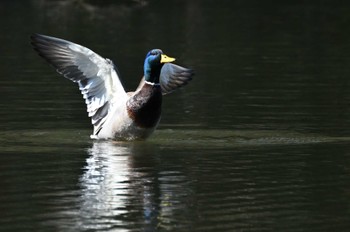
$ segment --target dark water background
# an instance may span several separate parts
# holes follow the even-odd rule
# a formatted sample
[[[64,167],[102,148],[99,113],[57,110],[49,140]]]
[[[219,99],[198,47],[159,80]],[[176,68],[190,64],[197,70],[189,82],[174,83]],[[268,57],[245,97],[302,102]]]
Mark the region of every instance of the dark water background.
[[[198,0],[101,1],[47,1],[43,0],[17,1],[11,0],[0,3],[0,197],[0,231],[348,231],[350,227],[350,65],[350,3],[338,3],[330,1],[223,1]],[[152,48],[162,48],[168,55],[176,57],[178,63],[194,68],[196,72],[195,80],[188,87],[165,97],[160,127],[148,141],[131,143],[99,142],[89,140],[91,129],[84,103],[76,85],[60,77],[33,52],[29,44],[29,35],[36,32],[59,37],[79,43],[114,61],[117,65],[127,90],[134,89],[141,78],[144,55]]]

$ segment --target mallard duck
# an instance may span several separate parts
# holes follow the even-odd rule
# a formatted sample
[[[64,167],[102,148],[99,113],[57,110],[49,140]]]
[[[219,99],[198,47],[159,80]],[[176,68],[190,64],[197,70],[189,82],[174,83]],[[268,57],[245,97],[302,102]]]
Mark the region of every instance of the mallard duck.
[[[140,83],[134,92],[126,92],[121,84],[116,67],[111,60],[102,57],[91,50],[78,44],[65,40],[53,37],[37,34],[31,35],[31,44],[36,51],[61,74],[66,78],[77,83],[87,106],[87,111],[93,126],[93,133],[90,138],[97,139],[134,140],[145,139],[151,135],[159,123],[161,114],[162,96],[172,92],[188,83],[194,74],[192,70],[172,63],[175,59],[166,55],[159,49],[153,49],[147,53],[143,67],[144,73]]]

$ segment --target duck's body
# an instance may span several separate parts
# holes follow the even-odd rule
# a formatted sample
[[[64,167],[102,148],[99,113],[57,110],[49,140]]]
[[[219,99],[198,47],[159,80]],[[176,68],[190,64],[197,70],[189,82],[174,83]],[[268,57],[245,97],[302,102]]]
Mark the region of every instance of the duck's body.
[[[111,108],[110,114],[108,114],[105,123],[107,125],[112,125],[102,127],[100,131],[94,131],[94,134],[90,137],[97,139],[104,139],[113,138],[119,140],[125,140],[123,139],[131,140],[144,139],[150,136],[157,126],[159,122],[161,114],[162,95],[160,87],[145,83],[137,92],[131,92],[127,94],[126,98],[120,99]]]
[[[54,67],[61,74],[72,81],[78,83],[86,103],[89,117],[91,117],[94,128],[91,138],[98,139],[107,139],[128,140],[145,139],[154,131],[158,124],[161,116],[162,96],[173,91],[186,84],[192,79],[193,74],[192,70],[170,63],[176,59],[165,56],[160,49],[153,49],[147,54],[144,65],[144,76],[135,92],[125,92],[115,68],[114,64],[109,60],[101,57],[89,49],[77,44],[64,40],[47,36],[35,34],[31,37],[34,49]]]

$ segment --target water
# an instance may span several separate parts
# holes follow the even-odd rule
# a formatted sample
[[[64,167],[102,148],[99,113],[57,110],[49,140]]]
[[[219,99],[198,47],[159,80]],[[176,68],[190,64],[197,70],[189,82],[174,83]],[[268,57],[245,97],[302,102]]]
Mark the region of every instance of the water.
[[[350,225],[349,192],[350,187],[349,74],[349,4],[339,5],[322,1],[317,3],[287,2],[272,4],[255,1],[123,1],[100,4],[64,1],[11,1],[0,2],[1,21],[0,50],[0,126],[0,231],[331,231],[347,231]],[[164,98],[163,114],[160,127],[148,141],[128,143],[89,140],[91,128],[78,87],[60,77],[33,52],[29,44],[29,34],[38,32],[68,39],[85,45],[116,63],[128,90],[134,89],[140,80],[144,56],[150,48],[161,47],[168,55],[176,57],[177,62],[196,69],[195,79],[186,88]]]

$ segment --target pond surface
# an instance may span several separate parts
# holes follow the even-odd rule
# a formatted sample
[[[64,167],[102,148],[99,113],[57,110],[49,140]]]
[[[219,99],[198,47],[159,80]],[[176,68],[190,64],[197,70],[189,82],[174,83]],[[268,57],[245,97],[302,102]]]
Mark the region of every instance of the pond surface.
[[[260,1],[174,1],[106,1],[102,4],[97,1],[11,1],[0,2],[1,21],[0,76],[0,231],[347,231],[350,226],[350,55],[350,4],[337,5],[322,1],[307,4],[300,1],[285,1],[276,5]],[[143,58],[149,49],[157,47],[162,48],[168,55],[176,57],[178,63],[196,70],[195,78],[187,87],[164,97],[163,114],[159,128],[149,140],[137,142],[93,141],[89,137],[92,130],[83,100],[76,85],[55,73],[32,49],[28,37],[35,32],[60,37],[79,43],[115,61],[127,90],[135,89],[142,75]]]

